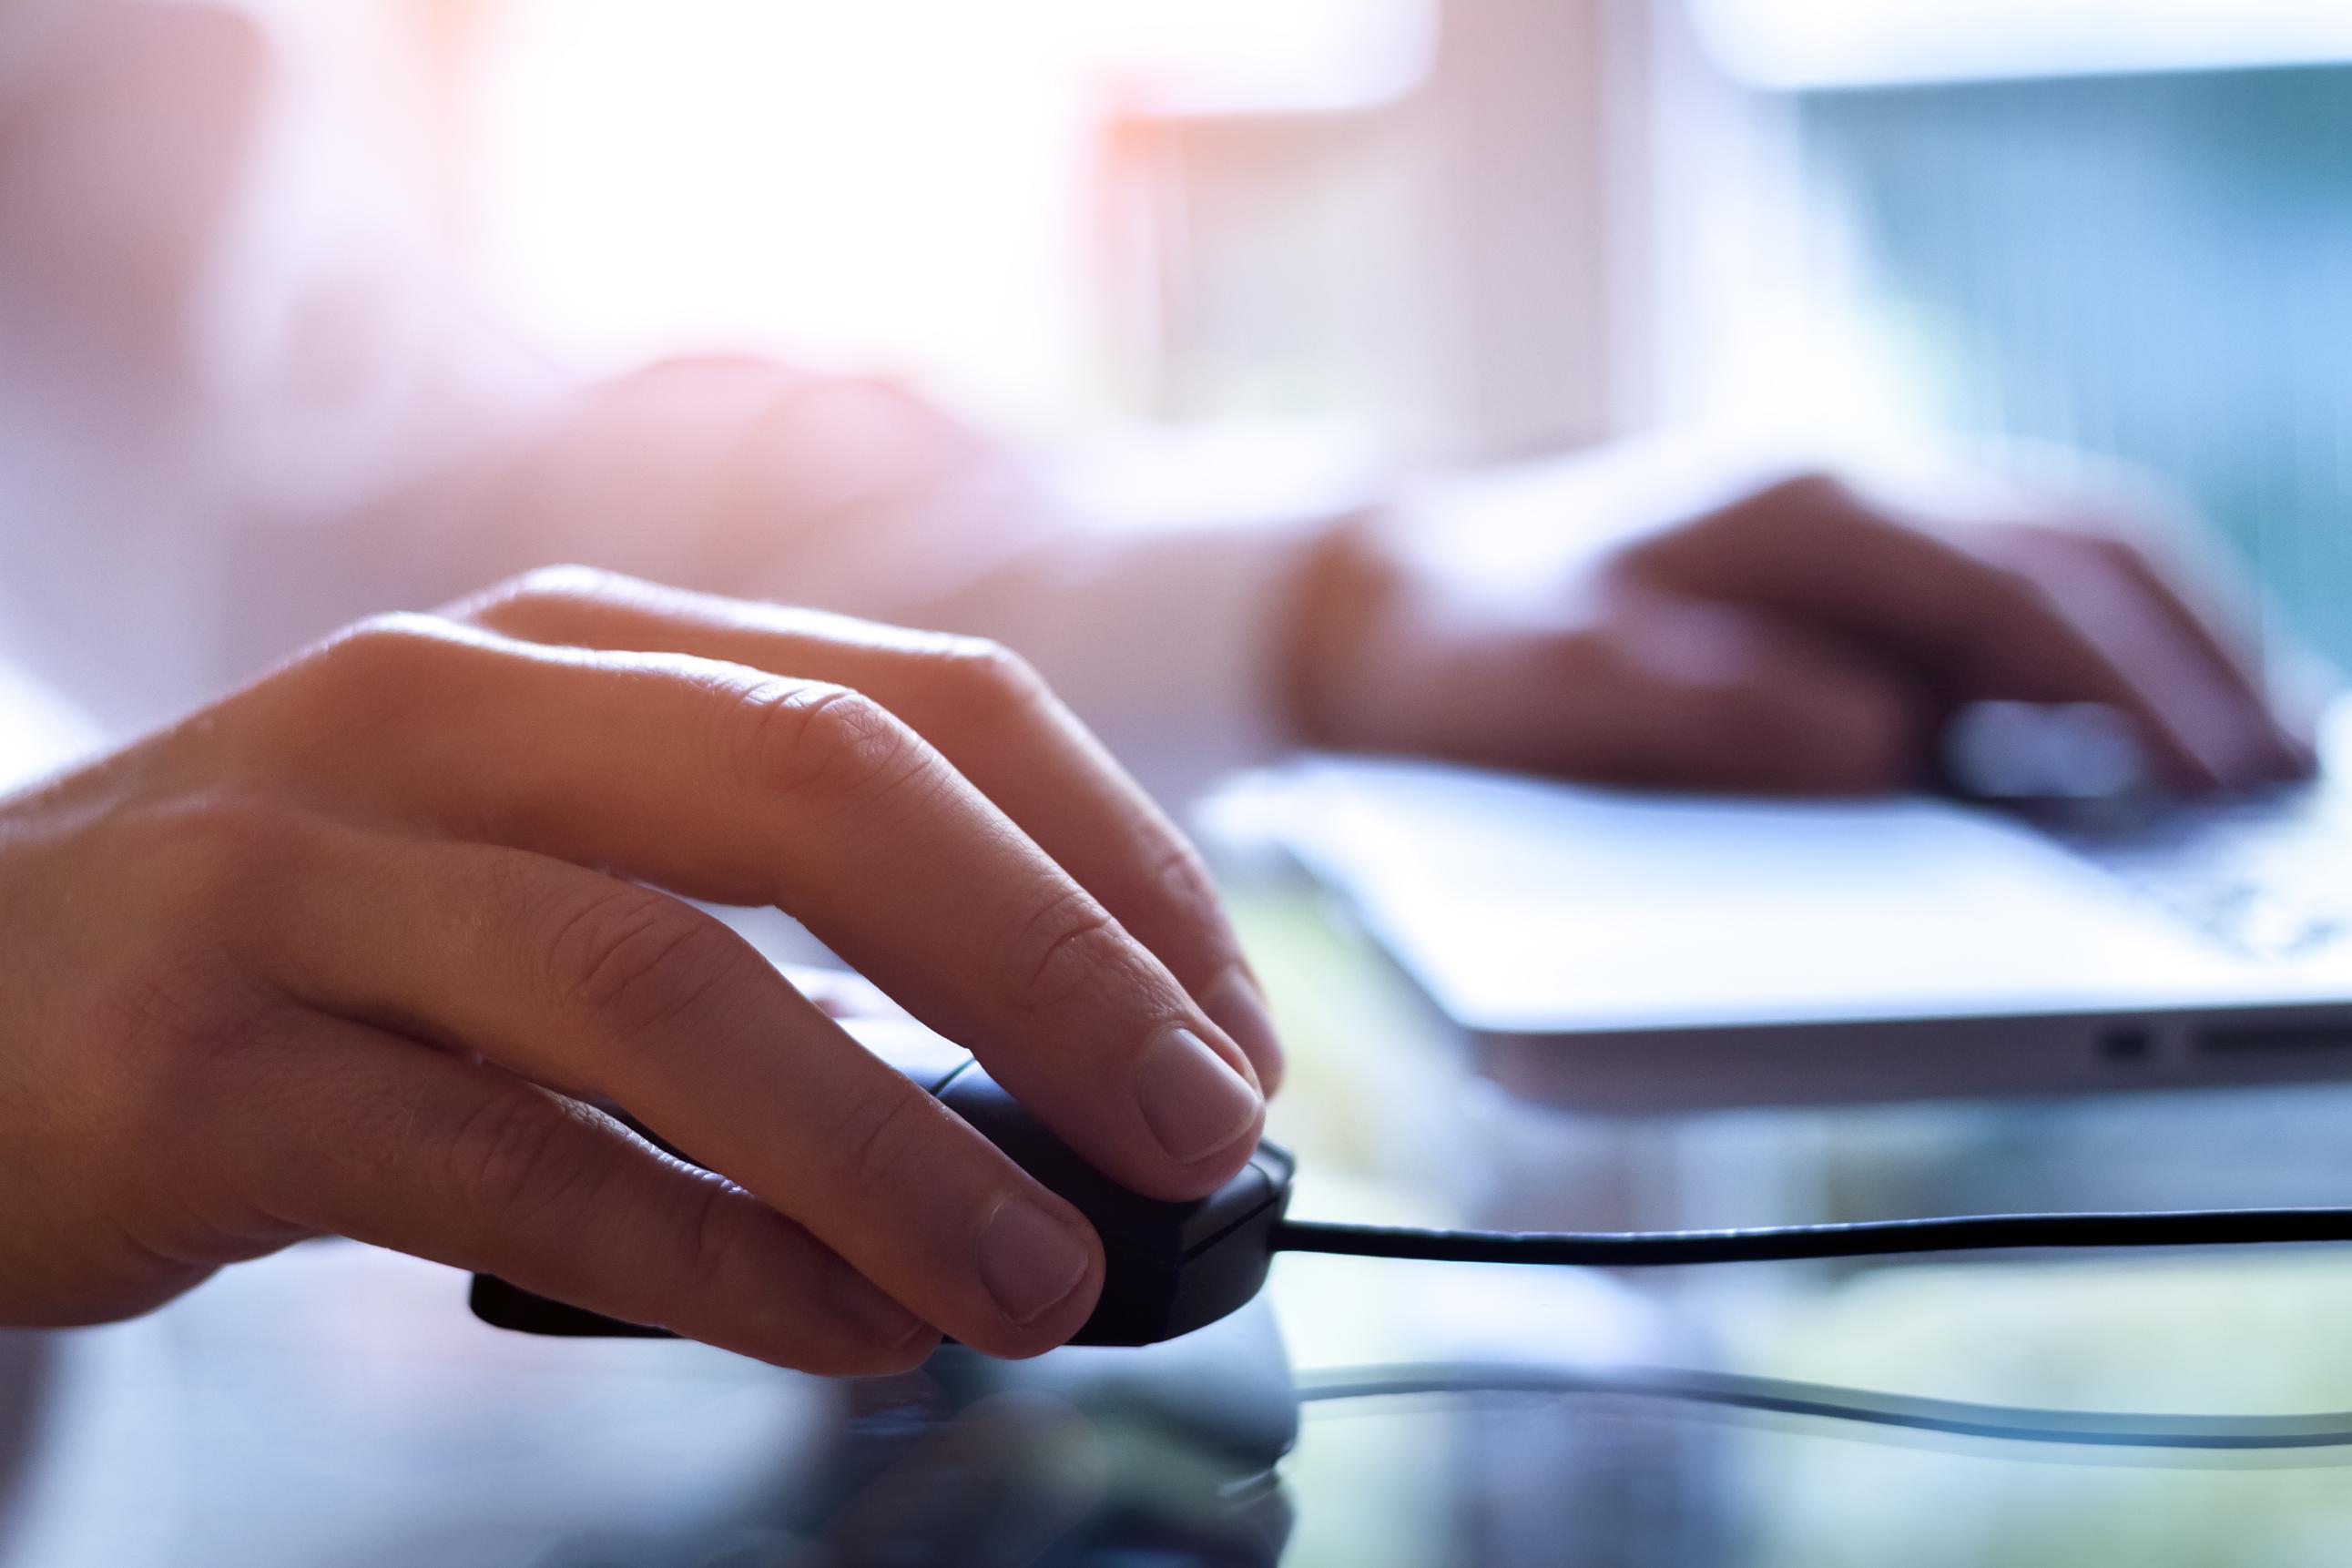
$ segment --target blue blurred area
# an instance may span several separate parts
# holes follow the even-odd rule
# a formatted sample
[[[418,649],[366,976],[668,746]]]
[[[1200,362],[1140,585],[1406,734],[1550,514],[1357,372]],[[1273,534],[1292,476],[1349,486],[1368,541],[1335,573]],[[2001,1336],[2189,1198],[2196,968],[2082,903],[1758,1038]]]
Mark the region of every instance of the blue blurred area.
[[[1978,81],[1812,90],[1798,100],[1809,152],[1843,184],[1902,327],[1925,352],[1948,419],[1970,434],[2044,438],[2147,466],[2179,486],[2222,529],[2297,630],[2338,666],[2352,665],[2352,65],[2324,65],[2119,76]]]

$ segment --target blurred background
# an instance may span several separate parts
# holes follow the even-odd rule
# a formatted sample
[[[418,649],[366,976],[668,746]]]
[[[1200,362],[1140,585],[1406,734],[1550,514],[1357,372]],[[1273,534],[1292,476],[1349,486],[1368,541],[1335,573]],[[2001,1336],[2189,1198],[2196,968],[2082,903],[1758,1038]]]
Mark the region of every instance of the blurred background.
[[[1199,468],[1385,474],[1526,462],[1693,426],[1766,445],[1864,449],[1957,432],[1995,468],[2040,468],[2056,446],[2150,468],[2212,522],[2268,595],[2271,629],[2352,665],[2352,8],[2334,0],[262,0],[310,78],[375,145],[383,205],[419,215],[494,312],[583,374],[693,350],[743,350],[907,378],[1043,451],[1223,453]],[[1306,890],[1273,884],[1234,899],[1296,1062],[1276,1127],[1307,1158],[1301,1211],[1391,1221],[1701,1225],[2045,1207],[2340,1200],[2350,1090],[2321,1088],[2145,1100],[1582,1121],[1514,1100],[1472,1077],[1398,976]],[[1657,1289],[1675,1341],[1763,1371],[2028,1404],[2232,1409],[2352,1407],[2336,1304],[2352,1301],[2346,1268],[2234,1263],[2165,1275],[2118,1265],[1828,1273]],[[1895,1449],[1724,1438],[1685,1495],[1605,1475],[1621,1509],[1580,1515],[1592,1561],[2335,1563],[2351,1515],[2332,1473],[2090,1471]],[[1307,1261],[1285,1266],[1282,1312],[1318,1326],[1300,1360],[1400,1360],[1435,1325],[1519,1309],[1512,1295]],[[1306,1496],[1391,1479],[1405,1510],[1436,1489],[1425,1429],[1361,1424],[1310,1433],[1289,1474]],[[1297,1562],[1439,1562],[1381,1512],[1306,1509]],[[1466,1422],[1458,1470],[1500,1474],[1516,1436]],[[1676,1556],[1675,1520],[1708,1541],[1717,1514],[1747,1521],[1738,1551]],[[1557,1476],[1477,1500],[1523,1529]],[[1523,1318],[1548,1333],[1581,1306],[1549,1295],[1532,1283]]]
[[[339,31],[439,222],[498,309],[582,370],[614,369],[658,352],[722,345],[900,374],[1034,440],[1081,444],[1170,431],[1381,467],[1537,457],[1664,426],[1729,426],[1767,438],[1859,445],[1938,426],[2003,447],[2050,441],[2153,467],[2220,525],[2302,631],[2339,661],[2352,653],[2352,610],[2311,587],[2345,567],[2345,391],[2336,370],[2352,281],[2352,11],[2307,0],[1927,0],[1895,7],[1843,0],[878,0],[850,6],[803,0],[351,0],[289,20]]]

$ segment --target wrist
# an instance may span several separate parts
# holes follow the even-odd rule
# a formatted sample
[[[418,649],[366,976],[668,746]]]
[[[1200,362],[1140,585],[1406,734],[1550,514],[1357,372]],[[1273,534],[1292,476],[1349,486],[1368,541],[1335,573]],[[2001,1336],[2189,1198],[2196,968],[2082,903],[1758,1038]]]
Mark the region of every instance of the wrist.
[[[1280,647],[1279,691],[1283,714],[1292,741],[1308,748],[1339,749],[1364,745],[1367,738],[1360,710],[1381,638],[1380,626],[1393,616],[1408,574],[1382,536],[1377,514],[1357,514],[1332,525],[1307,553],[1296,577]]]

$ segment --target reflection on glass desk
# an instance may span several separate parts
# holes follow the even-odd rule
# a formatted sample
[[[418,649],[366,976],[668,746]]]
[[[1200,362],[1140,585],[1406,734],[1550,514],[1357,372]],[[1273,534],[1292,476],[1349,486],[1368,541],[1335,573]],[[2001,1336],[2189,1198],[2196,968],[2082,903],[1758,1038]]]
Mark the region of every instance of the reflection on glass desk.
[[[537,1340],[485,1328],[466,1312],[464,1276],[344,1242],[319,1242],[226,1274],[156,1315],[93,1331],[0,1334],[0,1565],[9,1568],[419,1563],[527,1568],[859,1568],[867,1564],[1683,1565],[1791,1568],[2161,1563],[2296,1568],[2340,1561],[2352,1531],[2352,1249],[1743,1268],[1641,1276],[1284,1257],[1264,1300],[1209,1331],[1148,1351],[1075,1351],[1008,1365],[950,1351],[911,1377],[859,1384],[803,1379],[688,1343]],[[2343,1089],[1627,1121],[1565,1118],[1484,1086],[1310,906],[1266,894],[1243,908],[1295,1053],[1277,1131],[1303,1157],[1297,1213],[1318,1217],[1550,1226],[1736,1224],[2027,1207],[2162,1206],[2346,1200],[2352,1094]]]
[[[695,1568],[933,1563],[1731,1564],[2163,1563],[2300,1564],[2331,1560],[2352,1513],[2338,1468],[2352,1451],[2352,1418],[2242,1421],[2238,1416],[2352,1407],[2351,1261],[2282,1254],[2244,1274],[2178,1259],[2061,1268],[2004,1263],[1747,1281],[1719,1300],[1656,1303],[1614,1281],[1287,1259],[1296,1296],[1355,1304],[1345,1333],[1417,1343],[1421,1354],[1336,1367],[1311,1355],[1319,1332],[1257,1305],[1213,1330],[1149,1352],[1070,1351],[1013,1367],[949,1351],[921,1374],[859,1384],[805,1380],[686,1344],[536,1341],[484,1328],[463,1312],[461,1275],[330,1242],[231,1275],[155,1318],[89,1334],[7,1340],[12,1444],[1,1539],[9,1564],[512,1564],[548,1568]],[[1865,1397],[1801,1378],[1874,1384]]]

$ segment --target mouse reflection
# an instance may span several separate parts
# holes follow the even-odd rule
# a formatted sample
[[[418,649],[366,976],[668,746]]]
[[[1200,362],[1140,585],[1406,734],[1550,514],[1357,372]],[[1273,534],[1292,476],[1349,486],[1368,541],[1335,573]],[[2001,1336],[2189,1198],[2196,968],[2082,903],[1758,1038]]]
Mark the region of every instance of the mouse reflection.
[[[1210,1329],[1146,1351],[1069,1348],[1029,1363],[999,1363],[951,1345],[908,1377],[842,1384],[836,1430],[820,1447],[823,1461],[783,1480],[751,1518],[685,1537],[623,1539],[608,1533],[568,1542],[537,1560],[540,1568],[878,1568],[919,1564],[1072,1566],[1119,1563],[1235,1568],[1279,1562],[1291,1534],[1292,1512],[1276,1468],[1297,1438],[1299,1405],[1288,1362],[1270,1312],[1257,1305]]]

